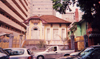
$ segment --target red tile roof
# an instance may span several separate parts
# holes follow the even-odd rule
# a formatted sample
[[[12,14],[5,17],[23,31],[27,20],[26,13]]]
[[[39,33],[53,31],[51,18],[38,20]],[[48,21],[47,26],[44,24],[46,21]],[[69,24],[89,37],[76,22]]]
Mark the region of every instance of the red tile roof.
[[[72,22],[66,21],[64,20],[52,15],[44,15],[40,17],[36,16],[33,16],[29,18],[25,21],[26,25],[31,19],[38,19],[42,20],[43,23],[63,23],[70,24]]]
[[[66,21],[55,16],[51,15],[44,15],[39,18],[43,19],[45,22],[50,23],[72,23],[67,21]]]
[[[26,20],[29,20],[33,18],[40,18],[37,16],[31,16],[31,17]]]
[[[31,17],[24,21],[24,23],[28,24],[31,19],[41,19],[37,16],[31,16]]]

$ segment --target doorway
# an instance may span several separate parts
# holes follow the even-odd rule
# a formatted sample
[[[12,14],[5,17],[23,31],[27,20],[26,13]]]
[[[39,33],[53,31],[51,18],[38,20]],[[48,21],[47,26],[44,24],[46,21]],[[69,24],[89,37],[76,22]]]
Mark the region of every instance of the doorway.
[[[33,27],[32,34],[32,35],[31,39],[39,39],[39,30],[36,26],[34,29]]]

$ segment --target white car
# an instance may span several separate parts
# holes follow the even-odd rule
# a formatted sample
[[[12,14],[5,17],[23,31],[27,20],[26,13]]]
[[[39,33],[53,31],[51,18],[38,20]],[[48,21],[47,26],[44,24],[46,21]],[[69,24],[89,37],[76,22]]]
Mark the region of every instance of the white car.
[[[54,46],[50,47],[44,51],[43,52],[39,52],[34,54],[34,59],[53,59],[58,58],[71,53],[75,51],[73,50],[60,50],[58,46]]]
[[[7,48],[3,50],[7,51],[10,55],[10,59],[33,59],[33,56],[30,50],[26,48]]]

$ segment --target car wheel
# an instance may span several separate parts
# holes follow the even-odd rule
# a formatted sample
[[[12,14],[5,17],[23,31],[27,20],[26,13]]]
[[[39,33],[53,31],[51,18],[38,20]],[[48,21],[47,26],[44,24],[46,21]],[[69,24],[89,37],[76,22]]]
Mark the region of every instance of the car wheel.
[[[71,54],[64,54],[64,56],[69,56]]]
[[[44,59],[44,56],[40,55],[42,56],[38,56],[37,59]]]

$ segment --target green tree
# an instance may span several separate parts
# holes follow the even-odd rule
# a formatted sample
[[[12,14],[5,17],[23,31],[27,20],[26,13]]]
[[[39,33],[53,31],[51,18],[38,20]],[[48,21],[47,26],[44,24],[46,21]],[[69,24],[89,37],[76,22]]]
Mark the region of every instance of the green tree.
[[[65,13],[66,9],[70,11],[71,11],[70,7],[68,6],[72,4],[71,3],[70,0],[62,0],[64,1],[60,0],[52,0],[53,4],[53,9],[54,9],[62,14],[63,14],[67,13],[66,12]]]
[[[75,3],[78,3],[76,4],[77,6],[80,7],[81,10],[84,12],[84,14],[82,18],[85,19],[88,23],[91,23],[91,26],[93,29],[97,29],[100,30],[100,0],[77,0],[76,2],[75,0],[72,0],[72,2],[70,2],[70,0],[52,0],[53,1],[53,7],[57,11],[60,12],[61,14],[65,14],[66,12],[65,12],[67,9],[71,11],[71,8],[69,6],[72,4],[74,5]],[[62,3],[61,1],[63,1]],[[57,2],[57,1],[59,1]],[[58,4],[60,4],[58,5]],[[56,6],[57,5],[57,6]],[[59,6],[60,5],[60,6]]]

